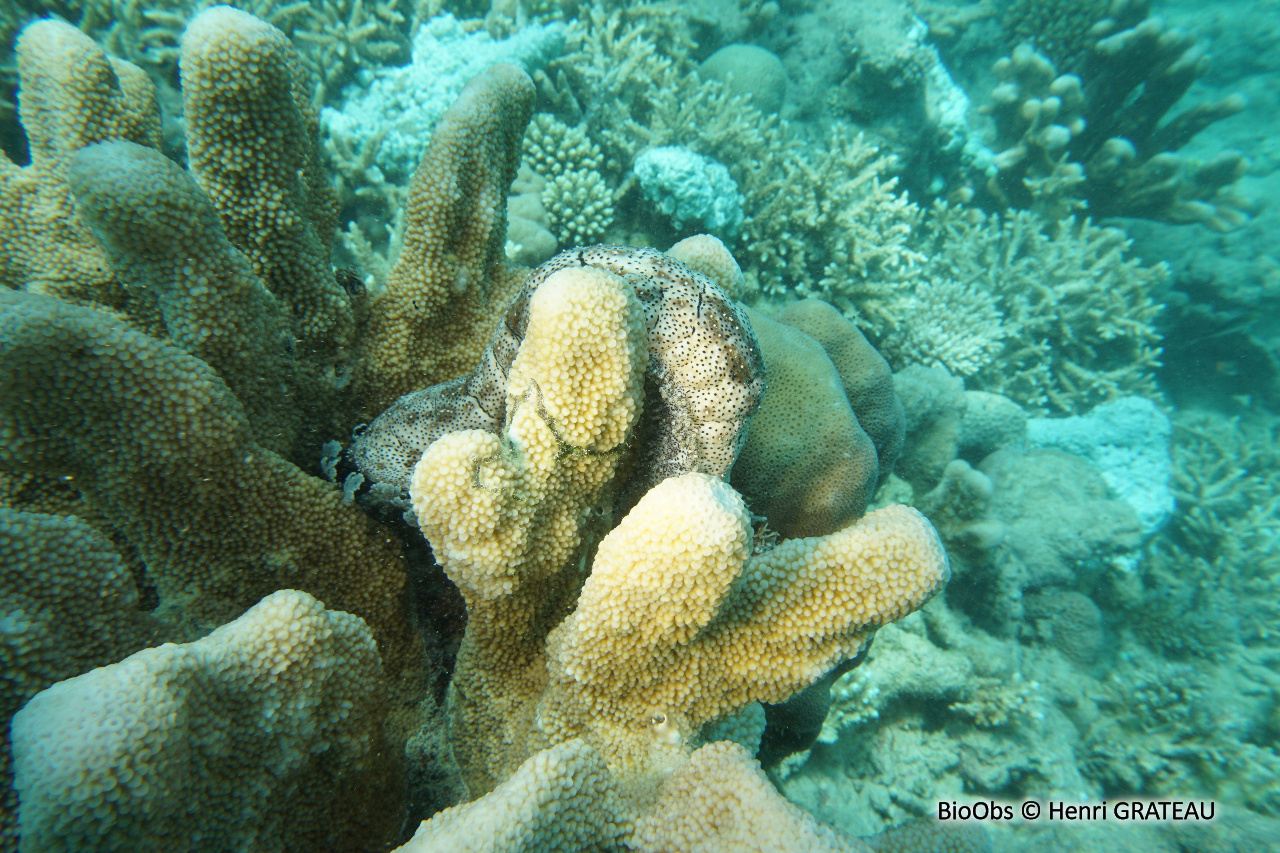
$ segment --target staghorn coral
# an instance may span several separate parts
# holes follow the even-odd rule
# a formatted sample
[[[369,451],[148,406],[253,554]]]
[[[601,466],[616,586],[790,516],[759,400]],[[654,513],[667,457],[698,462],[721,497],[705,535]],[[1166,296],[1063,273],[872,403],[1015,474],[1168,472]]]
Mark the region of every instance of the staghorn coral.
[[[882,345],[886,356],[899,364],[918,364],[946,369],[960,376],[970,376],[990,367],[1002,352],[1005,340],[1015,332],[1016,326],[1009,322],[999,307],[994,294],[979,287],[976,282],[961,282],[951,277],[917,276],[909,289],[891,301],[892,310],[883,313],[892,319],[894,333],[883,336]]]
[[[1044,38],[1064,54],[1041,55],[1024,42],[993,68],[1001,83],[993,90],[987,111],[995,122],[995,171],[986,188],[1000,204],[1035,209],[1055,219],[1085,205],[1091,215],[1142,217],[1180,223],[1198,222],[1220,231],[1242,223],[1249,203],[1233,191],[1249,163],[1239,152],[1225,150],[1204,164],[1179,155],[1178,150],[1213,122],[1241,111],[1246,106],[1242,95],[1202,104],[1172,116],[1168,113],[1209,66],[1205,51],[1190,34],[1167,26],[1162,17],[1146,17],[1148,3],[1118,0],[1084,32],[1079,19],[1090,7],[1081,8],[1069,16],[1049,16],[1036,4],[1037,22],[1054,21],[1064,35]],[[1059,74],[1063,66],[1075,73]]]
[[[283,589],[263,599],[246,613],[196,642],[144,650],[119,662],[61,682],[38,694],[13,720],[13,748],[24,850],[56,851],[165,849],[177,838],[191,838],[192,849],[354,849],[392,838],[400,820],[395,791],[399,761],[387,749],[382,729],[387,691],[372,635],[360,618],[328,609],[306,593]]]
[[[687,54],[691,41],[677,16],[664,16],[660,27],[651,26],[662,13],[654,7],[642,7],[628,14],[594,5],[568,27],[564,54],[534,76],[541,93],[554,107],[553,111],[574,126],[585,123],[586,134],[603,149],[605,172],[621,175],[645,141],[635,139],[634,128],[646,126],[645,115],[656,90],[664,89],[691,73],[692,66]]]
[[[1250,647],[1270,647],[1276,645],[1275,621],[1280,610],[1272,579],[1280,568],[1276,547],[1280,531],[1275,523],[1280,473],[1275,424],[1260,418],[1230,418],[1207,411],[1188,411],[1175,413],[1173,439],[1174,487],[1178,510],[1160,536],[1151,542],[1141,566],[1141,589],[1127,608],[1136,638],[1170,658],[1211,658],[1240,643]]]
[[[723,82],[703,78],[691,57],[690,14],[676,15],[664,6],[631,6],[611,12],[594,5],[571,24],[565,55],[534,76],[541,96],[560,120],[583,130],[590,144],[598,146],[603,159],[598,168],[609,186],[617,186],[625,198],[629,190],[630,168],[642,152],[664,146],[681,146],[702,157],[725,163],[746,198],[743,208],[748,217],[758,210],[760,229],[782,228],[769,220],[781,211],[766,208],[769,203],[795,189],[794,174],[782,171],[800,148],[787,126],[776,115],[762,113],[747,95],[734,95]],[[750,239],[743,241],[748,259],[757,255]]]
[[[1280,809],[1280,759],[1273,745],[1260,744],[1249,733],[1250,693],[1260,685],[1248,671],[1223,655],[1213,666],[1166,662],[1139,648],[1107,677],[1097,692],[1097,702],[1109,713],[1090,728],[1082,746],[1082,770],[1110,793],[1160,797],[1171,791],[1196,792],[1194,796],[1230,798],[1264,814],[1276,815]]]
[[[1098,403],[1126,395],[1156,396],[1154,371],[1159,367],[1159,335],[1154,321],[1161,308],[1155,296],[1167,273],[1162,265],[1147,267],[1127,254],[1129,243],[1122,231],[1071,218],[1046,226],[1031,213],[1019,212],[1000,217],[938,204],[927,219],[919,247],[930,260],[919,273],[930,280],[952,280],[976,287],[994,299],[1002,316],[998,355],[969,377],[973,388],[1002,394],[1035,412],[1082,413]],[[903,311],[894,323],[909,325],[915,318]]]
[[[1277,491],[1280,487],[1280,457],[1276,426],[1260,418],[1227,418],[1209,411],[1193,410],[1176,413],[1173,419],[1174,488],[1178,509],[1171,526],[1171,534],[1192,553],[1213,558],[1235,539],[1240,524],[1256,507],[1266,514],[1274,509]]]
[[[300,51],[302,60],[319,86],[313,100],[324,104],[338,88],[351,78],[357,69],[369,69],[400,63],[410,55],[409,33],[417,26],[416,14],[405,15],[413,3],[400,4],[399,0],[320,0],[309,4],[310,20],[291,33],[297,43],[311,48]],[[260,15],[275,25],[282,25],[266,15]]]
[[[1002,394],[1034,412],[1077,413],[1123,395],[1156,396],[1155,373],[1159,366],[1160,335],[1154,323],[1162,305],[1155,299],[1168,273],[1163,265],[1144,266],[1128,253],[1130,244],[1123,231],[1072,218],[1050,223],[1025,210],[999,216],[938,201],[924,217],[892,218],[874,227],[896,230],[896,248],[827,280],[824,297],[860,326],[897,370],[915,364],[943,368],[965,377],[972,388]]]
[[[859,303],[859,311],[870,311],[868,299],[859,299],[864,282],[903,277],[923,258],[909,244],[920,215],[917,207],[895,191],[897,180],[887,175],[895,160],[861,137],[835,131],[822,149],[810,152],[795,148],[782,152],[766,179],[743,182],[749,216],[742,232],[749,259],[746,271],[747,279],[764,293],[822,297],[847,311],[848,299]]]
[[[315,83],[314,98],[318,105],[330,98],[354,70],[375,67],[408,55],[408,33],[416,22],[416,11],[429,12],[431,3],[423,3],[406,17],[398,0],[289,0],[241,0],[236,7],[277,28],[299,48],[299,59]],[[70,22],[113,54],[156,74],[157,78],[173,85],[178,84],[182,33],[199,12],[217,4],[208,0],[18,0],[29,17],[54,16]],[[13,28],[18,29],[25,21],[19,20]]]

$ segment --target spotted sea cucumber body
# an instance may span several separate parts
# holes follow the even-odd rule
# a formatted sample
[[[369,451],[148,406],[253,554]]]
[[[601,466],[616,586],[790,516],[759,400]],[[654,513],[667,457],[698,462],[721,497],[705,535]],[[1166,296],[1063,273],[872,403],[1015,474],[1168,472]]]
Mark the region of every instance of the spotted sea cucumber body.
[[[428,446],[442,435],[456,430],[482,429],[499,435],[504,427],[508,374],[527,328],[529,297],[552,273],[581,265],[603,269],[622,277],[632,285],[645,312],[650,350],[644,409],[638,431],[639,461],[630,491],[638,495],[667,477],[694,471],[725,477],[746,440],[747,429],[764,391],[764,370],[758,344],[744,313],[713,280],[657,250],[601,245],[565,251],[535,269],[507,309],[497,334],[470,375],[405,395],[380,416],[359,436],[352,449],[352,460],[368,479],[405,492],[415,463]]]

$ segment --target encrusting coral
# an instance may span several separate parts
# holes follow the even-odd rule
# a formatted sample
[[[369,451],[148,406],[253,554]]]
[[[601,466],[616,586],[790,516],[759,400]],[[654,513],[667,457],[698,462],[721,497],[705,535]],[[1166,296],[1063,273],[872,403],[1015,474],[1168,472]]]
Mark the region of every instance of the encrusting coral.
[[[402,251],[384,289],[366,299],[328,268],[334,211],[316,154],[313,119],[286,40],[267,23],[220,6],[194,17],[182,41],[190,169],[186,174],[153,150],[152,100],[125,84],[136,72],[63,23],[39,22],[30,32],[84,58],[70,71],[22,79],[44,165],[19,169],[5,162],[1,217],[14,222],[37,189],[61,207],[59,217],[24,224],[31,246],[75,250],[51,289],[33,256],[5,262],[0,311],[0,411],[0,469],[35,485],[2,492],[16,511],[47,482],[111,540],[115,578],[127,567],[156,607],[138,623],[173,641],[39,692],[14,725],[21,824],[34,849],[157,849],[199,824],[210,847],[361,849],[394,837],[404,802],[400,764],[407,732],[429,711],[423,642],[407,599],[405,550],[393,528],[370,519],[329,483],[297,467],[321,440],[415,389],[484,377],[485,429],[448,430],[397,461],[416,464],[409,490],[417,520],[469,610],[449,694],[449,744],[474,802],[424,825],[445,849],[470,814],[514,847],[557,836],[578,845],[715,849],[720,830],[706,818],[727,804],[781,816],[769,844],[814,835],[850,851],[860,847],[784,804],[745,749],[718,741],[693,749],[704,726],[794,694],[864,648],[873,630],[919,606],[945,583],[950,569],[936,533],[917,511],[893,505],[860,518],[857,504],[813,538],[777,539],[727,481],[765,384],[754,331],[731,295],[744,278],[724,247],[703,237],[662,253],[608,246],[573,250],[530,274],[505,260],[505,203],[533,105],[533,86],[521,70],[501,65],[472,80],[441,121],[411,186]],[[886,461],[901,442],[901,416],[866,343],[838,329],[827,336],[831,392],[876,434],[864,442]],[[868,493],[880,471],[868,464],[854,490]],[[114,658],[154,639],[150,632],[103,656]],[[92,796],[89,805],[63,807],[72,794]]]

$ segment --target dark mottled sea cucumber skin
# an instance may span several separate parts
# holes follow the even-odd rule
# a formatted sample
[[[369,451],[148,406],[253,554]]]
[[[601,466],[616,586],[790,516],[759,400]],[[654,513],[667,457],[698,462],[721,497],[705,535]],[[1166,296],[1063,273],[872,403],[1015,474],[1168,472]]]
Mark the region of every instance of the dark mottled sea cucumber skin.
[[[666,477],[694,471],[725,477],[746,440],[747,428],[764,392],[764,367],[755,335],[740,307],[713,280],[658,250],[599,245],[566,251],[537,267],[507,308],[498,332],[472,374],[403,396],[359,435],[351,451],[353,462],[368,479],[406,492],[415,463],[429,445],[448,431],[479,428],[499,435],[504,427],[508,373],[525,334],[530,296],[552,273],[575,267],[596,267],[618,275],[632,284],[643,308],[650,337],[650,357],[640,438],[640,460],[632,493],[640,494]],[[690,338],[703,338],[690,348]]]

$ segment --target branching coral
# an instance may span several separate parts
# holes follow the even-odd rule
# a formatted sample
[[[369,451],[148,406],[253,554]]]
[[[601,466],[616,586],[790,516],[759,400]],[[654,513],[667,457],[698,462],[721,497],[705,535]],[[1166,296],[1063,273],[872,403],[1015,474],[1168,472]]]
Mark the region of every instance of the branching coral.
[[[1248,164],[1238,152],[1225,151],[1203,164],[1175,153],[1209,124],[1244,109],[1243,97],[1234,96],[1167,115],[1208,65],[1204,50],[1189,34],[1168,27],[1160,17],[1145,18],[1146,3],[1111,3],[1110,14],[1084,32],[1078,24],[1064,38],[1048,37],[1065,55],[1042,56],[1025,43],[997,63],[995,71],[1002,82],[992,93],[991,113],[996,123],[996,173],[987,187],[1000,202],[1022,208],[1033,207],[1053,217],[1064,216],[1083,201],[1094,216],[1135,216],[1177,222],[1198,222],[1220,230],[1241,223],[1248,205],[1232,189]],[[1059,67],[1078,55],[1074,73],[1059,75]],[[1043,9],[1036,3],[1037,21],[1046,20]],[[1050,15],[1049,21],[1070,20]]]
[[[125,302],[102,252],[86,225],[76,216],[66,174],[69,159],[78,148],[107,139],[123,139],[154,147],[159,142],[159,119],[154,87],[139,68],[121,60],[110,60],[95,43],[65,23],[47,19],[25,28],[18,44],[19,68],[23,81],[22,116],[30,145],[31,163],[22,169],[0,156],[0,224],[8,238],[0,248],[0,284],[123,308]]]
[[[500,66],[470,82],[440,123],[410,186],[403,245],[384,289],[370,302],[371,319],[363,345],[364,368],[358,378],[369,413],[379,413],[399,396],[424,386],[462,375],[477,362],[502,307],[523,279],[523,271],[508,265],[505,252],[506,195],[519,166],[521,136],[531,116],[534,90],[526,74],[511,66]]]
[[[1001,393],[1034,410],[1074,413],[1086,411],[1097,403],[1127,394],[1154,396],[1160,337],[1154,321],[1161,307],[1156,297],[1166,274],[1164,266],[1145,267],[1128,253],[1129,243],[1122,231],[1071,218],[1048,223],[1030,211],[990,216],[974,209],[938,203],[923,217],[912,206],[882,189],[858,207],[857,220],[867,220],[844,239],[855,245],[868,244],[856,263],[829,264],[830,275],[823,279],[823,295],[868,333],[897,369],[914,364],[942,367],[967,378],[972,388]]]
[[[198,183],[213,203],[230,241],[247,254],[263,284],[289,308],[301,352],[314,359],[335,358],[351,343],[353,318],[347,295],[334,278],[327,259],[337,218],[337,201],[322,171],[316,137],[318,120],[311,106],[306,75],[297,68],[297,55],[279,29],[230,7],[215,7],[198,16],[184,34],[182,52],[183,88],[190,165]]]
[[[185,173],[149,146],[157,143],[154,97],[137,68],[108,58],[91,40],[62,22],[32,24],[22,40],[23,112],[34,145],[32,166],[4,165],[5,219],[25,239],[6,242],[0,359],[6,382],[0,400],[0,464],[5,470],[5,505],[70,508],[110,535],[150,596],[165,637],[190,638],[234,617],[282,586],[305,590],[366,620],[380,651],[399,714],[422,698],[422,650],[404,608],[405,560],[392,532],[342,502],[341,491],[290,463],[283,453],[312,459],[307,447],[354,420],[359,395],[338,401],[339,365],[358,356],[352,298],[336,282],[327,257],[334,219],[316,153],[315,129],[283,35],[248,15],[221,6],[197,17],[184,37],[191,172]],[[438,203],[456,182],[505,190],[504,158],[516,157],[524,116],[516,109],[512,132],[494,138],[502,153],[458,163],[449,149],[432,161],[450,184],[421,192],[410,234],[452,232],[451,248],[483,258],[494,226],[493,209],[481,208],[466,231],[458,207]],[[498,93],[465,101],[455,120],[459,135],[506,120]],[[419,276],[449,284],[437,267],[448,262],[442,252],[420,259]],[[489,92],[530,85],[517,76],[488,78]],[[483,267],[472,282],[481,290],[490,286]],[[399,716],[392,727],[399,739],[409,722]],[[358,389],[372,395],[377,387],[366,380]],[[361,313],[376,316],[390,301]]]
[[[921,213],[904,195],[895,193],[896,179],[888,175],[894,159],[861,138],[835,133],[824,148],[811,151],[791,146],[775,156],[772,170],[744,183],[749,215],[743,234],[750,260],[746,272],[749,280],[765,294],[792,292],[823,297],[841,307],[840,298],[847,296],[857,301],[861,283],[905,276],[922,258],[909,244]]]
[[[927,219],[915,247],[930,259],[916,273],[936,288],[938,282],[954,282],[968,294],[960,315],[984,321],[978,329],[946,323],[946,333],[927,343],[937,359],[951,345],[958,360],[945,366],[962,373],[974,365],[970,387],[1000,393],[1034,409],[1080,414],[1099,402],[1127,394],[1155,396],[1155,372],[1159,365],[1159,336],[1154,320],[1160,309],[1155,293],[1165,274],[1164,266],[1146,267],[1127,254],[1128,242],[1120,229],[1100,227],[1074,218],[1046,225],[1036,216],[1025,211],[1001,217],[938,204]],[[878,304],[872,317],[889,326],[873,326],[891,354],[911,345],[913,323],[930,320],[909,310],[914,294]],[[990,312],[993,300],[1000,320]]]
[[[820,538],[794,539],[753,557],[751,519],[740,496],[718,478],[697,472],[667,478],[648,491],[596,548],[590,547],[635,453],[652,437],[638,431],[639,449],[627,444],[637,426],[649,346],[660,348],[662,319],[650,334],[631,284],[603,268],[564,262],[530,292],[527,330],[508,374],[503,435],[477,430],[450,432],[432,444],[415,468],[411,491],[418,522],[468,603],[468,626],[451,690],[451,731],[455,751],[474,794],[497,788],[539,749],[582,738],[599,752],[624,796],[643,780],[678,785],[681,746],[704,725],[758,700],[781,701],[863,647],[870,627],[898,617],[929,596],[946,577],[946,562],[935,535],[916,512],[889,507]],[[700,371],[702,407],[735,392],[735,361],[710,360]],[[746,426],[741,414],[723,425],[736,431]],[[642,801],[627,804],[624,814],[647,809]],[[675,801],[674,814],[690,814],[688,803]],[[584,584],[578,566],[591,564]]]
[[[17,799],[13,789],[8,719],[35,694],[59,681],[120,659],[149,643],[154,625],[138,608],[138,596],[128,569],[112,544],[101,533],[75,517],[16,511],[0,507],[0,630],[0,660],[4,660],[5,678],[0,693],[0,787],[0,850],[17,849]]]
[[[809,539],[757,537],[745,500],[724,481],[742,445],[763,384],[752,329],[726,291],[742,278],[724,249],[686,243],[683,256],[726,286],[657,252],[604,247],[571,252],[530,278],[505,262],[504,197],[515,174],[534,89],[522,71],[500,65],[473,81],[443,118],[411,186],[402,250],[383,290],[365,301],[340,285],[328,263],[335,211],[320,167],[310,103],[285,35],[249,15],[220,6],[195,16],[182,39],[190,172],[163,161],[133,126],[75,137],[86,120],[106,116],[132,73],[61,24],[49,31],[87,58],[94,80],[23,79],[36,105],[44,92],[54,158],[97,142],[42,176],[73,234],[36,220],[29,233],[47,247],[82,244],[91,262],[65,273],[65,293],[40,293],[42,279],[17,263],[1,300],[0,465],[15,478],[65,479],[65,495],[124,549],[167,637],[203,639],[144,652],[39,694],[16,726],[23,824],[56,847],[156,846],[200,822],[210,846],[355,846],[379,842],[396,824],[395,772],[411,707],[424,696],[420,641],[405,603],[405,557],[391,530],[344,503],[340,490],[289,462],[361,415],[377,413],[404,391],[489,371],[490,429],[445,432],[417,462],[411,493],[422,529],[471,610],[450,695],[451,746],[475,797],[489,790],[538,810],[562,804],[571,818],[541,827],[606,844],[619,837],[654,848],[717,844],[705,816],[730,803],[773,817],[751,834],[823,839],[835,850],[858,847],[783,803],[742,748],[718,742],[692,750],[699,729],[758,701],[781,701],[864,647],[873,629],[914,609],[946,583],[948,563],[935,532],[915,510],[890,506]],[[857,415],[878,423],[877,455],[895,446],[891,384],[837,371],[836,358],[867,368],[867,345],[831,344],[827,380]],[[507,361],[481,353],[499,325],[524,316]],[[92,802],[64,808],[76,779]],[[155,115],[146,91],[127,114]],[[40,492],[5,486],[6,502]],[[478,800],[473,816],[503,800]]]
[[[1142,567],[1142,592],[1132,613],[1135,633],[1143,642],[1172,658],[1209,657],[1240,641],[1249,646],[1274,646],[1278,640],[1274,625],[1280,610],[1274,579],[1280,571],[1277,493],[1280,489],[1280,466],[1274,425],[1262,421],[1231,419],[1207,412],[1183,412],[1174,418],[1174,487],[1179,510],[1159,539],[1152,543]]]
[[[1109,17],[1129,27],[1143,16],[1142,3],[1128,0],[1035,0],[1012,0],[1004,14],[1001,22],[1008,40],[1007,48],[1012,48],[1021,43],[1027,43],[1037,50],[1054,58],[1066,70],[1075,70],[1096,42],[1097,34],[1091,32],[1099,21]]]
[[[157,849],[188,837],[196,849],[350,849],[390,839],[398,827],[397,756],[387,750],[383,729],[387,691],[371,631],[357,616],[328,610],[306,593],[286,589],[268,596],[243,615],[194,643],[149,649],[41,691],[13,720],[13,744],[23,849],[47,851]]]
[[[1235,691],[1229,666],[1213,668],[1166,662],[1143,654],[1107,679],[1097,699],[1113,716],[1105,717],[1090,729],[1085,740],[1084,772],[1100,782],[1108,793],[1161,797],[1172,791],[1199,792],[1204,796],[1228,797],[1247,803],[1251,809],[1274,815],[1280,812],[1280,758],[1274,748],[1256,742],[1250,735],[1246,711],[1239,702],[1226,699]]]
[[[534,117],[524,138],[524,163],[546,181],[540,196],[552,228],[561,246],[589,245],[600,241],[614,220],[613,193],[600,171],[604,158],[599,146],[590,140],[582,126],[570,127],[549,114],[543,113]]]

